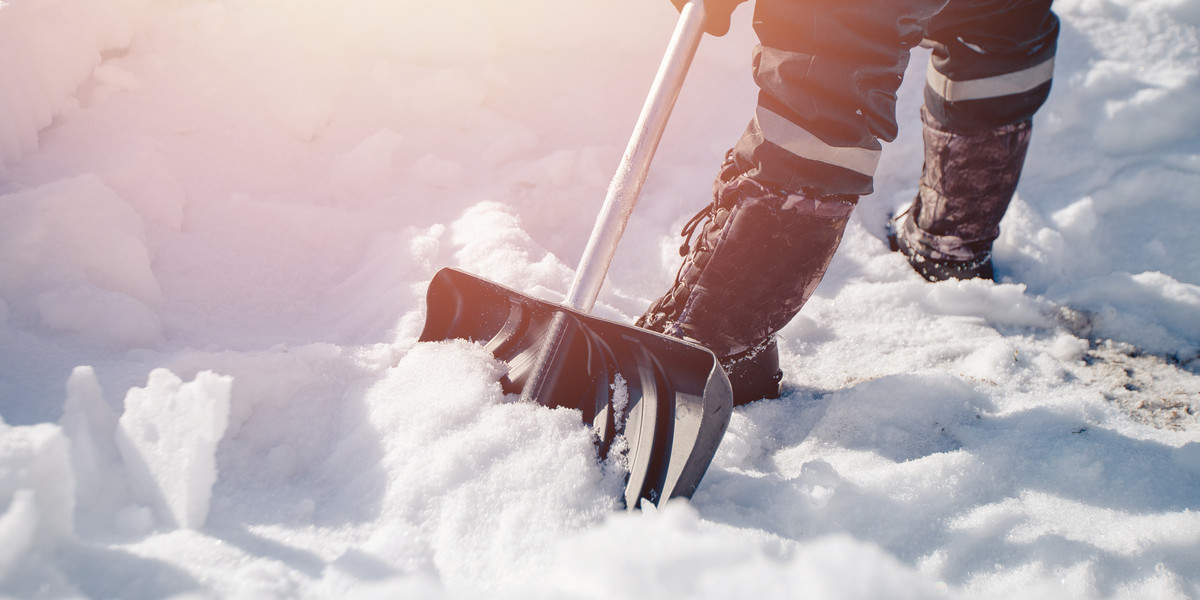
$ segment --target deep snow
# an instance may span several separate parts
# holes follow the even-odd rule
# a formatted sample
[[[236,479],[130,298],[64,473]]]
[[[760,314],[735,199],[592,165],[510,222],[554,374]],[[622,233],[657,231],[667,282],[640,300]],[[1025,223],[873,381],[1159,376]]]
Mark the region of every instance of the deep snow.
[[[426,282],[437,268],[451,264],[548,299],[561,299],[675,19],[669,3],[634,0],[351,0],[8,0],[0,9],[0,591],[16,597],[461,597],[1200,598],[1200,244],[1193,239],[1200,198],[1200,0],[1059,0],[1064,25],[1054,91],[1038,118],[1025,176],[996,248],[999,283],[925,283],[880,241],[886,216],[913,197],[921,157],[917,113],[926,54],[916,50],[900,100],[901,138],[886,148],[873,196],[863,199],[831,271],[801,315],[784,330],[785,397],[740,408],[695,499],[633,513],[615,512],[620,466],[597,463],[577,413],[520,404],[499,391],[503,365],[468,343],[417,344]],[[729,36],[704,42],[595,312],[631,321],[674,275],[678,228],[707,198],[716,166],[752,111],[750,8],[742,7]]]

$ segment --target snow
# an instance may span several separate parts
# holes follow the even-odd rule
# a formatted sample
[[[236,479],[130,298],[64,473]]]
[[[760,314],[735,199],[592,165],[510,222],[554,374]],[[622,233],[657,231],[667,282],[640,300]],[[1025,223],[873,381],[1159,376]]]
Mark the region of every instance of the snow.
[[[926,54],[916,50],[899,101],[901,136],[884,151],[874,195],[862,200],[828,275],[781,341],[785,397],[739,408],[695,498],[632,512],[618,510],[622,465],[595,460],[591,434],[573,411],[524,405],[499,388],[504,366],[471,342],[418,343],[427,281],[441,266],[456,266],[544,299],[561,301],[675,19],[671,5],[633,0],[386,2],[382,0],[9,0],[0,11],[0,597],[459,597],[1200,598],[1200,255],[1193,228],[1200,216],[1200,0],[1058,0],[1064,24],[1053,94],[1038,116],[1027,169],[995,250],[1000,282],[926,283],[881,241],[885,218],[913,197],[921,158],[917,113]],[[718,163],[748,120],[756,96],[747,65],[754,38],[745,6],[727,37],[704,40],[595,312],[628,323],[672,281],[683,221],[707,202]]]
[[[123,464],[129,472],[132,495],[142,503],[155,507],[160,519],[168,526],[195,529],[202,527],[207,516],[213,485],[218,477],[215,459],[216,446],[228,427],[232,378],[207,371],[199,373],[193,382],[185,383],[167,369],[156,369],[150,373],[148,385],[144,388],[133,388],[127,395],[116,433],[117,444]]]

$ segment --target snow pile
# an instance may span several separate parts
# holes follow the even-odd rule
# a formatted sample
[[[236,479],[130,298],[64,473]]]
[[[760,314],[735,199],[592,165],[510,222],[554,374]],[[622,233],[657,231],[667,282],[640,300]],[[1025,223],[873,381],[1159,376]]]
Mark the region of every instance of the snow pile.
[[[117,445],[118,417],[105,401],[94,371],[91,367],[78,367],[71,374],[66,386],[67,396],[59,426],[70,441],[71,459],[70,465],[75,475],[80,505],[78,509],[84,530],[90,522],[107,521],[124,508],[125,522],[117,528],[134,533],[145,532],[150,526],[149,510],[141,506],[122,506],[127,500],[127,483],[124,475]]]
[[[342,468],[373,455],[366,448],[379,445],[380,459],[357,466],[364,471],[339,492],[350,497],[371,493],[383,468],[388,489],[382,494],[375,532],[340,557],[338,561],[362,560],[366,555],[402,574],[423,569],[457,582],[486,582],[497,585],[534,579],[552,556],[553,543],[563,535],[599,521],[614,510],[623,484],[617,469],[596,464],[590,433],[580,427],[578,414],[564,410],[546,410],[504,399],[498,379],[504,368],[478,346],[461,341],[416,347],[365,392],[362,399],[369,416],[359,429],[349,432],[330,464]],[[398,533],[406,543],[397,545]]]
[[[59,544],[71,537],[74,519],[75,499],[75,483],[70,463],[69,444],[59,429],[53,425],[45,424],[23,427],[12,427],[0,421],[0,503],[6,507],[0,518],[0,539],[4,540],[0,554],[0,582],[35,583],[44,574],[43,561],[50,561]]]
[[[6,3],[0,7],[0,56],[7,57],[0,64],[0,110],[5,117],[0,123],[0,177],[6,173],[6,166],[38,146],[37,133],[62,112],[79,111],[79,103],[73,97],[77,89],[101,62],[101,52],[126,47],[132,40],[136,18],[145,0],[40,0]]]
[[[130,474],[134,494],[142,503],[154,507],[164,524],[191,529],[202,528],[208,513],[212,487],[217,478],[215,450],[228,425],[231,379],[208,372],[200,373],[195,380],[186,384],[169,370],[159,369],[152,372],[146,388],[130,390],[125,402],[125,410],[118,423],[117,445],[126,468]]]
[[[629,0],[296,1],[27,0],[0,6],[0,149],[0,537],[0,594],[22,597],[643,597],[1180,598],[1200,596],[1200,415],[1200,266],[1196,241],[1200,74],[1200,0],[1062,0],[1063,33],[1053,94],[1037,118],[1031,156],[995,253],[1001,282],[926,283],[881,240],[886,216],[914,196],[921,157],[917,113],[926,54],[916,50],[899,102],[902,135],[884,152],[874,197],[862,199],[828,275],[800,316],[780,333],[785,397],[740,408],[695,498],[633,513],[617,511],[621,465],[596,462],[592,438],[576,413],[521,404],[497,383],[507,367],[468,341],[419,343],[427,281],[442,266],[456,266],[544,299],[562,298],[674,20],[671,5]],[[756,94],[747,62],[754,39],[747,5],[726,38],[705,39],[595,312],[627,323],[672,281],[682,223],[708,201],[715,168],[750,116]]]
[[[205,372],[186,385],[164,368],[153,372],[147,388],[131,390],[120,420],[106,404],[92,368],[80,367],[73,372],[67,384],[67,399],[60,423],[13,427],[0,421],[0,504],[6,507],[0,518],[0,538],[5,541],[0,557],[0,582],[8,592],[21,596],[72,593],[71,576],[94,568],[89,562],[100,558],[84,551],[79,539],[96,535],[143,536],[154,528],[201,528],[207,516],[213,483],[217,480],[216,445],[224,434],[228,418],[230,379]]]
[[[162,301],[161,289],[153,272],[142,219],[124,201],[94,175],[85,174],[4,196],[0,209],[0,284],[10,319],[22,321],[36,320],[54,331],[83,332],[121,346],[143,346],[155,343],[162,337],[162,325],[151,307]]]
[[[1124,1],[1059,1],[1054,8],[1065,19],[1052,100],[1034,123],[1037,131],[1017,206],[1007,215],[996,251],[999,264],[1009,263],[1013,277],[1055,300],[1093,313],[1094,335],[1127,341],[1153,352],[1186,358],[1200,351],[1200,341],[1192,324],[1199,322],[1200,264],[1188,249],[1192,226],[1200,216],[1193,191],[1200,185],[1200,117],[1191,107],[1200,103],[1200,34],[1195,1],[1132,2]]]

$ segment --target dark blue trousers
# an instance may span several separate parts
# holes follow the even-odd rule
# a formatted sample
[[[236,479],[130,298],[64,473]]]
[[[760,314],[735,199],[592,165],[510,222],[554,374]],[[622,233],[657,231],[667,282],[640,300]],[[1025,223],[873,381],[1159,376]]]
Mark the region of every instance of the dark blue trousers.
[[[939,130],[968,134],[982,132],[1028,120],[1044,102],[1050,90],[1059,24],[1048,0],[756,0],[754,26],[760,42],[754,53],[754,78],[760,89],[757,112],[733,151],[740,170],[761,183],[778,189],[820,195],[870,193],[882,142],[896,139],[896,96],[913,47],[921,43],[933,49],[925,87],[925,112]]]

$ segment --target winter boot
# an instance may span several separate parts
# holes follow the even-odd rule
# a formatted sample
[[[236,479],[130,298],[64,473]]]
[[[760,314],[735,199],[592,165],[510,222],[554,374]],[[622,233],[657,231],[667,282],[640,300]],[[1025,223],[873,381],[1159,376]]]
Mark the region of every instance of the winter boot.
[[[673,336],[692,340],[712,350],[723,364],[733,386],[735,405],[779,396],[782,376],[774,334],[794,317],[820,282],[839,244],[857,196],[818,197],[770,189],[743,175],[732,160],[727,159],[714,185],[714,201],[690,220],[681,233],[686,240],[680,250],[684,260],[672,288],[649,308],[636,325]]]
[[[1021,173],[1031,134],[1031,120],[1026,120],[983,132],[959,133],[943,129],[923,107],[925,158],[918,195],[909,209],[894,222],[889,236],[893,250],[902,252],[916,271],[929,281],[978,278],[994,280],[991,254],[993,242],[999,235],[999,224],[1013,196]]]

